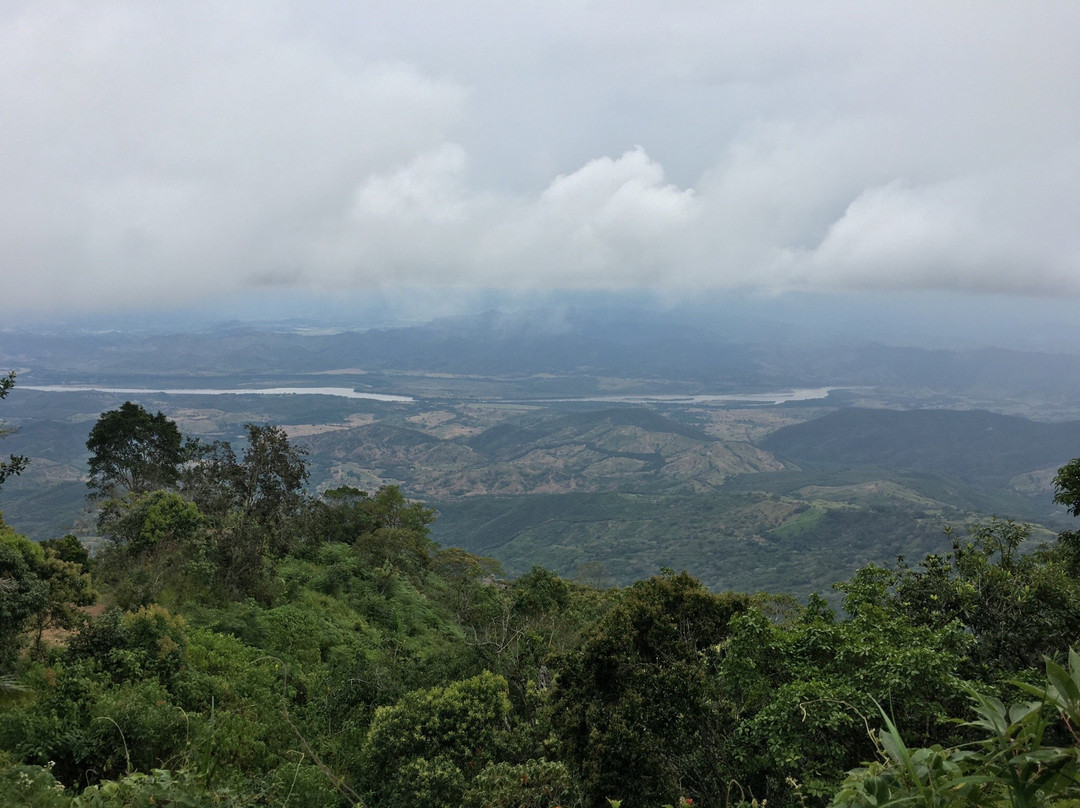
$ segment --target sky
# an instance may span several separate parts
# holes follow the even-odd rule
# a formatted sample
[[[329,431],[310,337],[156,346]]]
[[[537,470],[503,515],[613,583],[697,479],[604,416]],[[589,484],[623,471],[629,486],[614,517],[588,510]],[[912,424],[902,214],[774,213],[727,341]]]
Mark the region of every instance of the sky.
[[[0,11],[0,316],[164,309],[248,296],[345,296],[386,289],[505,290],[653,290],[677,296],[703,293],[969,295],[1060,304],[1080,300],[1080,10],[1075,1],[1026,3],[667,0],[384,2],[5,1]]]

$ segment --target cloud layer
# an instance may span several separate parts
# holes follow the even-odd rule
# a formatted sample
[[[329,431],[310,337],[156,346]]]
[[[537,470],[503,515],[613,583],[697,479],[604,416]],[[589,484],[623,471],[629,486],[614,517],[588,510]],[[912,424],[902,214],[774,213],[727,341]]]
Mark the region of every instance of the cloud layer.
[[[434,284],[515,288],[602,288],[927,289],[1080,296],[1080,18],[1070,2],[1027,5],[799,3],[497,3],[429,4],[172,3],[15,3],[0,12],[0,267],[4,281],[0,313],[159,306],[247,289],[279,286],[318,290]]]

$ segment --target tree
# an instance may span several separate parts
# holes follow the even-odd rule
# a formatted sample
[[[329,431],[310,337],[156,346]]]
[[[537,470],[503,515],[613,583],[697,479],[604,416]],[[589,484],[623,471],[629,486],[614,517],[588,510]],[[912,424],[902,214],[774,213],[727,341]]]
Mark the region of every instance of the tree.
[[[128,401],[118,409],[103,413],[91,430],[86,446],[92,454],[89,462],[90,478],[88,485],[100,496],[114,497],[126,492],[141,494],[156,489],[173,487],[177,483],[185,456],[183,437],[175,423],[160,412],[152,415],[141,406]]]
[[[43,554],[34,556],[33,571],[47,587],[47,599],[44,607],[32,616],[30,626],[33,636],[32,652],[34,657],[41,658],[44,650],[43,639],[46,631],[52,629],[71,630],[77,625],[82,615],[77,607],[93,605],[97,596],[90,582],[90,577],[78,563],[61,559],[55,550],[43,547]]]
[[[117,602],[128,610],[147,605],[170,587],[177,590],[186,589],[209,574],[208,548],[203,526],[204,518],[195,504],[174,491],[157,490],[141,495],[129,494],[122,499],[111,500],[103,507],[99,522],[100,533],[110,541],[99,557],[99,574],[110,583]]]
[[[305,459],[307,449],[290,445],[286,432],[278,426],[246,424],[248,443],[241,460],[227,441],[192,447],[193,465],[184,472],[183,490],[205,514],[221,517],[231,511],[238,512],[248,521],[253,521],[265,530],[276,533],[289,518],[297,515],[305,503],[304,487],[309,477]]]
[[[268,553],[280,554],[290,549],[307,498],[304,487],[308,477],[304,448],[292,446],[284,430],[277,426],[246,424],[248,444],[240,460],[228,442],[191,446],[192,463],[183,472],[182,490],[208,519],[216,544],[214,552],[218,582],[234,597],[257,595],[265,579],[264,573]]]
[[[748,597],[714,595],[686,573],[659,576],[633,585],[613,610],[604,617],[580,647],[568,654],[556,679],[552,698],[553,721],[572,769],[576,771],[588,806],[605,806],[609,798],[622,798],[625,806],[648,806],[675,802],[684,795],[704,804],[719,804],[725,784],[716,756],[724,719],[716,707],[717,683],[715,668],[719,656],[711,651],[727,636],[730,619],[747,608]]]
[[[49,595],[49,586],[34,573],[36,555],[42,554],[40,548],[18,535],[0,521],[0,584],[0,642],[0,673],[6,673],[14,666],[22,633],[32,617],[47,606]]]
[[[0,522],[0,579],[9,581],[0,590],[0,670],[10,664],[24,630],[33,631],[33,653],[40,657],[44,632],[49,629],[72,629],[76,623],[79,613],[76,607],[92,604],[97,596],[90,586],[90,579],[78,562],[63,560],[54,548],[57,543],[39,544],[19,535]]]
[[[1080,458],[1076,458],[1059,469],[1053,481],[1056,491],[1054,498],[1054,502],[1065,505],[1074,517],[1080,516]]]
[[[308,478],[308,472],[304,458],[307,453],[305,448],[291,445],[286,432],[280,427],[271,425],[261,426],[249,424],[245,427],[248,437],[248,443],[235,485],[239,508],[254,518],[262,527],[279,532],[284,521],[298,513],[304,502],[304,487]]]
[[[914,624],[940,629],[956,622],[976,641],[968,654],[968,676],[987,681],[1035,666],[1045,656],[1061,658],[1080,634],[1080,583],[1071,573],[1059,548],[1040,548],[1028,553],[1019,552],[1028,535],[1028,526],[1008,520],[995,519],[970,526],[968,540],[953,539],[952,553],[929,555],[914,568],[901,561],[893,569],[868,564],[850,580],[836,587],[847,594],[844,607],[853,614],[870,605],[907,616]]]
[[[511,711],[505,679],[485,671],[478,676],[442,687],[409,692],[394,705],[377,708],[364,745],[365,779],[372,795],[378,804],[432,808],[449,808],[462,805],[466,785],[485,765],[496,758]]]
[[[0,486],[9,477],[17,475],[23,471],[29,460],[24,456],[10,455],[7,461],[0,461]],[[0,377],[0,399],[5,398],[15,383],[15,374],[13,370],[4,377]],[[0,421],[0,438],[10,434],[12,430],[5,427]]]
[[[929,739],[927,733],[947,732],[949,714],[963,701],[957,672],[972,641],[955,623],[940,628],[915,625],[904,616],[865,602],[846,620],[838,622],[822,598],[814,598],[797,619],[778,624],[756,609],[733,618],[718,674],[723,708],[737,722],[724,744],[720,768],[747,793],[772,805],[797,805],[806,797],[819,799],[833,791],[846,770],[873,755],[874,747],[861,716],[873,715],[881,703],[899,725],[919,739]]]

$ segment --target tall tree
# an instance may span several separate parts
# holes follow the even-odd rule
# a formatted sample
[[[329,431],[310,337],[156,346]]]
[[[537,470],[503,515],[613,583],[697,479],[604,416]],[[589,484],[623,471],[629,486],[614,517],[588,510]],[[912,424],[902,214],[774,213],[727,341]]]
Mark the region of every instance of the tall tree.
[[[11,476],[17,475],[26,467],[28,460],[25,456],[12,455],[5,461],[0,461],[0,485]],[[0,399],[5,398],[15,383],[15,374],[12,370],[7,376],[0,377]],[[6,427],[0,421],[0,439],[13,431]]]
[[[176,484],[184,457],[183,438],[176,424],[160,412],[152,415],[141,406],[128,401],[118,409],[103,413],[91,431],[85,447],[92,453],[89,463],[90,477],[88,484],[100,496],[117,496],[126,492],[141,494],[152,490],[171,487]]]
[[[14,532],[0,521],[0,674],[5,674],[13,667],[18,653],[20,638],[29,620],[48,605],[49,587],[34,571],[35,555],[43,555],[40,548]]]
[[[1076,458],[1060,468],[1053,481],[1055,488],[1054,502],[1065,505],[1073,516],[1080,516],[1080,458]]]
[[[1056,489],[1054,499],[1056,503],[1065,505],[1074,517],[1080,517],[1080,458],[1076,458],[1060,468],[1053,481]],[[1069,575],[1074,578],[1080,578],[1080,530],[1072,530],[1059,533],[1057,546],[1066,563]]]
[[[255,595],[264,581],[267,553],[283,553],[289,549],[296,533],[297,519],[306,503],[304,487],[308,477],[304,448],[292,446],[285,431],[277,426],[247,424],[248,445],[241,461],[227,441],[194,447],[195,459],[183,473],[183,491],[209,519],[216,538],[217,579],[233,596]]]
[[[571,767],[579,778],[587,807],[598,808],[619,797],[628,808],[676,803],[680,796],[691,797],[700,804],[718,804],[725,787],[716,756],[723,720],[716,706],[717,682],[714,669],[719,656],[710,651],[727,636],[730,617],[747,609],[747,596],[714,595],[684,572],[640,581],[626,592],[621,602],[600,621],[582,645],[567,655],[555,680],[553,696],[553,722]]]

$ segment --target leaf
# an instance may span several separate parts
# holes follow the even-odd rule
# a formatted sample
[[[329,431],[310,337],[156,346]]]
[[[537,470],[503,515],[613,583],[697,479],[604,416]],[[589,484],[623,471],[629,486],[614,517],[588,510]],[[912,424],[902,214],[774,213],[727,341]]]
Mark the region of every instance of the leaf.
[[[1052,687],[1051,692],[1056,691],[1064,701],[1064,703],[1055,699],[1063,709],[1072,710],[1080,700],[1080,686],[1064,668],[1051,660],[1047,659],[1046,664],[1046,673]]]
[[[1011,705],[1009,709],[1009,719],[1011,724],[1019,724],[1033,714],[1037,714],[1042,706],[1042,701],[1034,701],[1026,703],[1019,703]]]

